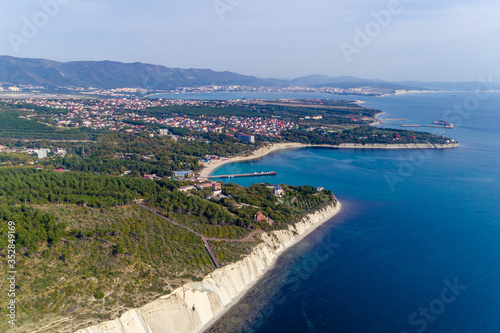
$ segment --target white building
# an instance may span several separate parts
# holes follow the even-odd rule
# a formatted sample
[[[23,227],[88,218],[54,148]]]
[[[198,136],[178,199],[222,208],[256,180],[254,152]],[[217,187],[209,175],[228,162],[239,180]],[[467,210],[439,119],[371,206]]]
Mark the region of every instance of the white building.
[[[40,149],[36,151],[38,155],[39,160],[40,159],[47,158],[48,154],[49,151],[50,153],[50,149]]]

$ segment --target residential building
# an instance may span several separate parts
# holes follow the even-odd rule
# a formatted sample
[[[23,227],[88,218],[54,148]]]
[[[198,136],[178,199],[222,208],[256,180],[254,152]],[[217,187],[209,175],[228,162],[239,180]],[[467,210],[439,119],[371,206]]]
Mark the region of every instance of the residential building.
[[[268,185],[270,186],[265,186],[268,188],[272,190],[273,190],[274,195],[278,197],[281,197],[285,195],[285,192],[282,186],[280,185]]]
[[[189,170],[185,171],[174,171],[174,176],[179,179],[187,179],[193,177],[193,172],[192,170]]]
[[[49,151],[50,153],[50,149],[40,149],[36,151],[38,155],[38,158],[41,159],[47,158],[48,154]]]
[[[242,134],[241,133],[236,135],[236,138],[244,142],[249,143],[255,143],[255,136],[252,135]]]
[[[254,216],[254,220],[258,222],[262,221],[266,221],[266,222],[268,221],[266,216],[260,211]]]
[[[187,192],[195,189],[195,186],[191,185],[187,185],[189,186],[184,186],[179,188],[178,190],[182,192]]]

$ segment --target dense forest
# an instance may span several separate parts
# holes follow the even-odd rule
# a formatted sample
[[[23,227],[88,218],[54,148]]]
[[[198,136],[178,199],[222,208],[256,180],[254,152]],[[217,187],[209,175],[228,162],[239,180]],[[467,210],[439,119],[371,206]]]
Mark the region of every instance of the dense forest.
[[[443,143],[442,137],[425,132],[421,132],[393,129],[383,129],[370,126],[362,126],[356,128],[334,132],[325,132],[322,130],[306,131],[296,130],[287,132],[283,134],[283,139],[287,141],[304,143],[309,144],[323,144],[336,145],[346,143],[373,144],[371,143],[394,144],[419,143]],[[444,140],[449,140],[449,138],[445,138]]]
[[[200,238],[188,231],[172,224],[134,204],[135,200],[140,200],[163,215],[208,237],[236,239],[246,237],[251,231],[280,229],[296,221],[303,215],[336,200],[330,191],[318,192],[310,186],[283,186],[286,195],[279,199],[265,184],[257,184],[247,188],[232,184],[223,185],[224,199],[218,201],[205,198],[211,190],[193,190],[190,194],[176,190],[185,183],[164,179],[155,181],[131,176],[114,176],[91,173],[39,170],[34,167],[0,167],[0,217],[3,222],[0,226],[0,257],[5,259],[7,246],[7,220],[16,223],[17,269],[19,273],[18,296],[19,325],[33,325],[71,315],[76,317],[73,323],[83,323],[87,318],[108,319],[131,307],[147,303],[159,295],[167,293],[188,281],[200,279],[214,268]],[[247,243],[212,242],[217,255],[225,263],[237,260],[259,242],[255,240]],[[254,216],[261,211],[269,221],[255,221]],[[6,294],[1,294],[0,300],[5,301]],[[5,314],[6,308],[0,308],[0,314]],[[0,329],[6,328],[2,322]]]
[[[0,138],[16,139],[55,140],[90,140],[95,138],[96,133],[87,129],[59,129],[46,125],[42,123],[20,118],[18,113],[14,112],[2,112],[0,109]]]

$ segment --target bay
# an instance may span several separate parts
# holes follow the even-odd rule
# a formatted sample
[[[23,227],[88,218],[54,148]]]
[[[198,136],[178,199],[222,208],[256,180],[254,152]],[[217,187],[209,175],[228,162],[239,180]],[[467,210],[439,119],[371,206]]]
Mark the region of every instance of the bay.
[[[241,185],[263,182],[321,186],[332,190],[343,204],[343,211],[283,255],[272,270],[235,306],[208,331],[215,332],[500,332],[500,170],[500,93],[492,93],[473,104],[474,92],[464,92],[451,96],[447,93],[415,94],[363,99],[367,106],[384,110],[384,118],[408,118],[408,122],[428,124],[442,118],[453,119],[457,127],[445,134],[460,142],[461,148],[444,150],[342,150],[309,148],[277,152],[257,160],[225,165],[213,174],[244,173],[273,170],[279,174],[275,177],[245,178],[230,180]]]

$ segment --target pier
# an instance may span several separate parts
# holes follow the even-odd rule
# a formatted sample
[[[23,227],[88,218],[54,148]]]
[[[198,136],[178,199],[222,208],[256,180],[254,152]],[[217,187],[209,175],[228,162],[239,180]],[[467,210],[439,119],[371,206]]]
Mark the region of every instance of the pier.
[[[406,121],[409,119],[405,118],[390,118],[392,119],[386,118],[388,119],[378,119],[383,122],[386,121]]]
[[[269,176],[276,176],[277,173],[273,171],[269,171],[271,172],[258,172],[243,174],[223,175],[219,175],[209,176],[206,178],[231,178],[250,177]]]

